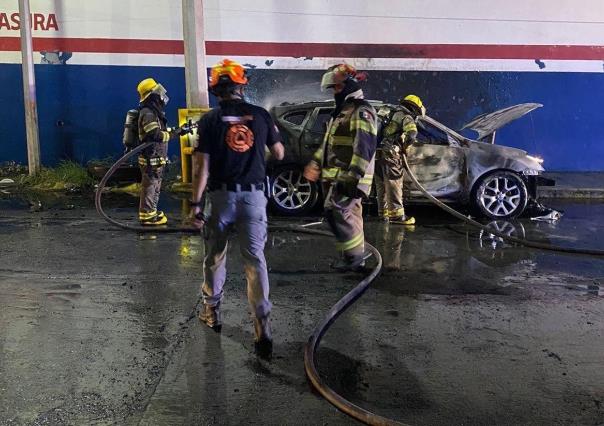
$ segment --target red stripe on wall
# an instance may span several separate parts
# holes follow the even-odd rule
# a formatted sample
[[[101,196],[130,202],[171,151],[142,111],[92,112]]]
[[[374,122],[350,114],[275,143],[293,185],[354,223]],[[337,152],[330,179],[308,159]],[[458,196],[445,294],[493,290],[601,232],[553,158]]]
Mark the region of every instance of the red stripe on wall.
[[[334,57],[357,58],[417,58],[470,59],[543,59],[604,60],[604,46],[527,45],[488,45],[466,44],[342,44],[316,43],[284,43],[207,41],[207,54],[218,55],[263,56],[270,57]]]
[[[33,42],[33,47],[35,51],[50,51],[55,50],[71,52],[106,53],[131,53],[154,54],[184,54],[184,45],[182,40],[152,40],[130,39],[78,38],[46,38],[34,37]],[[20,51],[20,37],[0,37],[0,51]]]
[[[206,41],[206,54],[220,56],[303,57],[385,58],[499,59],[584,60],[604,60],[604,46],[534,45],[490,45],[468,44],[356,44],[310,43],[246,42],[224,41]],[[35,51],[56,50],[74,52],[162,54],[183,54],[184,49],[182,40],[103,39],[73,38],[34,38],[34,47]],[[19,37],[0,37],[0,51],[20,51]]]

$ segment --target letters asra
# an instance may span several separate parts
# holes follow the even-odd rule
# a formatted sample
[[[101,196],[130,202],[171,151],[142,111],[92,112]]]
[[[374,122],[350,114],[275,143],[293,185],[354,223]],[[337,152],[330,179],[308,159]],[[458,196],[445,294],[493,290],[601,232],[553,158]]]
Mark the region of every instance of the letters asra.
[[[30,13],[30,19],[32,30],[51,31],[59,31],[57,19],[55,14]],[[0,31],[7,30],[12,31],[16,31],[20,30],[20,24],[21,22],[19,13],[10,13],[0,12]]]

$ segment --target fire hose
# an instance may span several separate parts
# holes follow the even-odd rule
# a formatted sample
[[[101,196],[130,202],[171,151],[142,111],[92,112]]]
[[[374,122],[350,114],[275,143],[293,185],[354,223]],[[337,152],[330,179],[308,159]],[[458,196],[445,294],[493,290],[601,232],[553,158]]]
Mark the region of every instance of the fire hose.
[[[369,425],[404,425],[396,421],[383,417],[362,408],[347,400],[328,386],[320,376],[316,366],[316,355],[323,336],[340,315],[346,311],[366,290],[379,274],[382,268],[382,259],[378,250],[366,242],[366,247],[376,259],[376,264],[366,277],[332,307],[322,321],[315,327],[304,348],[304,365],[306,373],[313,387],[327,400],[338,409],[350,416]],[[471,225],[484,230],[507,241],[533,248],[575,254],[585,254],[597,256],[604,256],[604,251],[591,249],[567,248],[527,240],[506,235],[463,215],[440,201],[433,196],[420,184],[410,168],[406,156],[403,156],[404,165],[415,186],[433,203],[457,218]],[[152,228],[127,224],[114,219],[107,215],[102,206],[102,193],[108,181],[120,166],[152,144],[152,142],[140,145],[122,156],[107,172],[100,182],[95,195],[95,206],[101,217],[110,223],[123,229],[138,232],[167,233],[198,233],[198,229],[192,227],[158,228]],[[267,230],[274,232],[282,231],[324,236],[333,236],[327,231],[307,228],[303,226],[285,225],[276,226],[271,224]]]
[[[401,425],[399,423],[372,413],[350,402],[338,394],[325,383],[318,373],[315,357],[322,338],[336,319],[360,297],[380,273],[382,266],[382,259],[378,250],[370,244],[366,244],[366,248],[371,252],[377,264],[370,270],[368,275],[332,307],[324,319],[317,325],[309,338],[304,350],[304,364],[306,373],[314,388],[331,403],[343,412],[365,423],[373,425]],[[128,224],[110,217],[104,210],[102,204],[102,195],[108,181],[117,170],[131,158],[149,147],[154,142],[150,142],[136,147],[119,158],[108,170],[98,185],[95,196],[95,206],[100,216],[108,222],[122,229],[142,233],[198,233],[199,229],[191,227],[147,227]],[[333,237],[332,233],[328,231],[308,228],[303,226],[285,225],[269,225],[268,230],[274,232],[292,232],[306,234]]]
[[[553,251],[572,254],[580,254],[594,256],[604,256],[604,250],[566,247],[532,241],[504,234],[487,225],[484,225],[473,219],[462,214],[439,200],[431,194],[421,185],[409,166],[406,155],[403,153],[402,157],[404,165],[413,183],[420,192],[431,202],[448,213],[461,220],[473,226],[509,242],[532,248],[543,250]]]

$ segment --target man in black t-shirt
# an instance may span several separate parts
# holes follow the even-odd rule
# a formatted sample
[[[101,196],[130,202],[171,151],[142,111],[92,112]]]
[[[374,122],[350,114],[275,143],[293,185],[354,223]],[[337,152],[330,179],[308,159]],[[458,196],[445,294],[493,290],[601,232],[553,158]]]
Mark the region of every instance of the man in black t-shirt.
[[[220,304],[223,296],[223,287],[226,277],[226,259],[229,231],[233,226],[237,227],[247,282],[248,299],[254,320],[256,350],[261,355],[272,352],[272,341],[269,316],[272,307],[269,298],[269,283],[264,251],[267,235],[266,198],[264,192],[264,185],[266,173],[265,152],[266,147],[277,160],[283,159],[284,151],[279,132],[268,112],[262,108],[243,101],[243,86],[247,84],[245,70],[239,63],[226,59],[213,67],[210,80],[210,88],[219,100],[219,107],[205,114],[200,121],[198,129],[199,142],[194,154],[192,216],[196,218],[196,225],[200,227],[201,199],[204,189],[208,189],[211,206],[210,217],[205,229],[204,281],[202,285],[203,304],[199,319],[218,332],[221,326]]]

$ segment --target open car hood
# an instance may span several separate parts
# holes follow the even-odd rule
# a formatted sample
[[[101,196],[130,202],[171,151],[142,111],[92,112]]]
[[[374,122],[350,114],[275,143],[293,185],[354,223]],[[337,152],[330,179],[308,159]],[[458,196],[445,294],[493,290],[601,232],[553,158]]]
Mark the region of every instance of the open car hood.
[[[478,140],[481,140],[507,124],[544,105],[536,103],[524,103],[505,108],[491,113],[483,114],[478,116],[468,123],[463,126],[461,130],[468,129],[475,130],[478,134]]]

